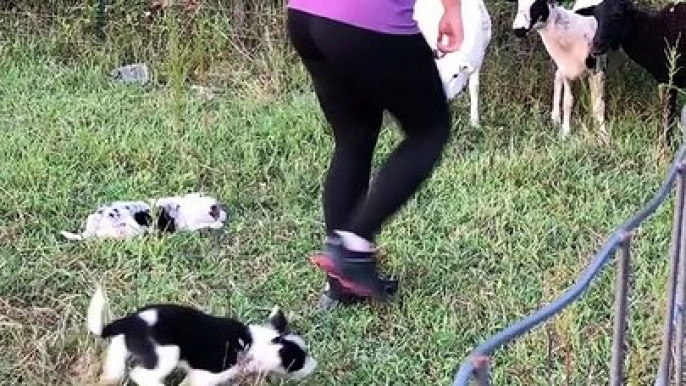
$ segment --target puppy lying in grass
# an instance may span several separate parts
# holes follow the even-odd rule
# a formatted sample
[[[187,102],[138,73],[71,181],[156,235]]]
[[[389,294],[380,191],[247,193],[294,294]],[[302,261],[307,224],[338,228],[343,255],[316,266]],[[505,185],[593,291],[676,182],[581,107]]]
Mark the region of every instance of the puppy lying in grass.
[[[113,239],[127,239],[138,235],[155,232],[163,232],[172,233],[182,231],[194,231],[206,228],[213,229],[222,228],[228,216],[217,199],[197,193],[191,193],[183,196],[166,197],[154,200],[149,203],[142,201],[116,201],[100,207],[88,216],[85,223],[85,229],[80,233],[61,231],[62,236],[70,240],[84,240],[92,238]]]
[[[185,377],[181,385],[190,386],[211,386],[229,384],[239,376],[254,374],[272,375],[290,380],[302,380],[315,370],[317,362],[309,353],[303,339],[289,330],[288,320],[279,308],[275,307],[270,315],[268,324],[246,324],[232,318],[216,317],[190,307],[172,304],[151,304],[105,325],[104,316],[108,311],[107,301],[103,289],[97,288],[91,299],[87,313],[87,328],[92,334],[109,340],[103,372],[99,380],[100,385],[118,385],[127,373],[126,362],[132,356],[137,363],[129,373],[130,379],[138,386],[163,386],[166,377],[178,368],[184,370]]]

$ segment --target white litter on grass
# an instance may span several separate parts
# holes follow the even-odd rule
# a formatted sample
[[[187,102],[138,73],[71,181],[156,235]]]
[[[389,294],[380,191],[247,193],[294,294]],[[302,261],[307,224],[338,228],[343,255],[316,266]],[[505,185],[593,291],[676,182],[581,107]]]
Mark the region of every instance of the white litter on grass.
[[[136,63],[120,67],[111,71],[110,75],[117,80],[126,83],[135,83],[146,84],[149,82],[150,78],[148,66],[144,63]]]

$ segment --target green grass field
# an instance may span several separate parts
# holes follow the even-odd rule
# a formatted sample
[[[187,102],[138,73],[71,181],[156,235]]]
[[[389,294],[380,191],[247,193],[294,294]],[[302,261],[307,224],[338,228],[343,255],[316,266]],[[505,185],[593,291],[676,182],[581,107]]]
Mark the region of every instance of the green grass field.
[[[466,94],[454,103],[454,135],[441,165],[419,194],[390,222],[380,238],[384,270],[402,279],[402,291],[393,302],[322,312],[315,306],[324,278],[307,260],[320,247],[324,236],[319,192],[332,144],[316,101],[306,84],[270,92],[251,83],[231,90],[207,103],[190,91],[162,85],[145,87],[116,84],[107,75],[118,63],[116,57],[83,54],[71,59],[56,56],[39,41],[21,40],[0,46],[0,323],[0,385],[81,385],[93,380],[100,368],[101,343],[85,331],[84,314],[96,281],[105,285],[116,316],[153,301],[183,302],[214,313],[260,322],[275,303],[289,311],[295,328],[304,334],[320,366],[305,385],[449,385],[458,365],[475,345],[559,295],[586,265],[608,234],[653,195],[672,156],[659,145],[660,109],[655,88],[636,71],[611,80],[607,113],[614,141],[605,144],[590,126],[585,92],[578,93],[571,138],[562,141],[548,121],[552,78],[545,60],[524,68],[510,57],[514,38],[493,42],[491,62],[484,68],[482,129],[467,127],[468,104]],[[613,270],[608,270],[577,305],[494,356],[494,383],[502,385],[598,385],[607,382],[611,347]],[[198,189],[223,199],[230,213],[227,227],[217,232],[142,238],[126,242],[104,241],[75,244],[62,240],[58,231],[79,229],[88,212],[109,200],[179,194]],[[670,202],[635,238],[628,381],[632,386],[649,384],[656,369],[662,323],[672,206]],[[389,120],[376,159],[380,160],[400,139]],[[546,57],[536,35],[527,44],[538,45],[537,58]],[[620,85],[630,77],[641,80],[631,87]],[[300,69],[293,78],[305,80]]]

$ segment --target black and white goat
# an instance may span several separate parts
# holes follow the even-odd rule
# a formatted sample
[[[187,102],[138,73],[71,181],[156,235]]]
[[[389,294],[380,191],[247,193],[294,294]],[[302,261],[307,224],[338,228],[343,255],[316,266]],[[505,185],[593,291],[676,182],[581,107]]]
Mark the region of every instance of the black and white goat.
[[[571,130],[571,112],[575,101],[571,88],[571,82],[589,76],[593,115],[602,134],[607,135],[605,124],[605,73],[604,62],[606,58],[600,61],[590,57],[592,39],[596,31],[597,23],[591,12],[597,1],[582,0],[571,10],[562,7],[552,0],[517,0],[517,13],[512,26],[516,36],[522,38],[533,29],[538,32],[548,53],[556,65],[551,116],[554,123],[561,126],[561,136],[568,136]],[[562,114],[559,110],[562,104]]]
[[[592,43],[592,56],[604,55],[609,51],[621,48],[629,58],[649,72],[659,84],[672,84],[665,101],[664,118],[665,127],[670,128],[668,132],[670,137],[677,117],[676,101],[678,88],[686,88],[686,3],[673,3],[655,11],[638,9],[630,0],[606,0],[594,8],[594,15],[598,22],[598,28]],[[677,53],[676,61],[672,60],[672,49]]]
[[[475,127],[480,125],[479,102],[480,76],[481,68],[492,34],[492,24],[490,16],[483,0],[473,0],[463,2],[461,8],[464,34],[462,46],[458,51],[439,56],[436,50],[439,23],[444,11],[441,0],[417,0],[414,9],[414,17],[423,35],[436,54],[436,62],[448,100],[454,99],[468,84],[470,100],[470,124]]]
[[[253,374],[270,375],[292,380],[300,380],[310,375],[316,368],[317,362],[309,353],[303,339],[291,331],[285,316],[276,306],[272,311],[268,324],[246,324],[234,319],[213,316],[191,307],[173,304],[152,304],[108,323],[103,319],[109,314],[106,296],[99,286],[91,298],[87,313],[87,328],[93,334],[109,341],[103,371],[99,380],[100,385],[118,385],[127,373],[127,359],[132,358],[136,360],[136,366],[128,373],[131,380],[138,386],[163,386],[165,378],[177,368],[184,370],[186,374],[182,386],[217,386],[229,383],[240,376]]]

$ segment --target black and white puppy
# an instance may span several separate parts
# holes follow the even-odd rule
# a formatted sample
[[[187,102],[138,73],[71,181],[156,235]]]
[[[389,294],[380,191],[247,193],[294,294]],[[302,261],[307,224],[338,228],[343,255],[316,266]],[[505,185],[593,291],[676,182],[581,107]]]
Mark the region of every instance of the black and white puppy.
[[[216,199],[199,193],[190,193],[183,196],[176,196],[150,200],[149,204],[143,201],[116,201],[101,207],[87,217],[84,231],[80,234],[64,231],[60,232],[64,237],[71,240],[85,240],[91,238],[103,238],[124,239],[147,233],[158,232],[174,233],[180,231],[194,231],[205,228],[218,229],[223,226],[228,217],[220,202]]]
[[[155,228],[160,231],[172,232],[183,231],[194,231],[205,228],[212,229],[218,229],[222,227],[227,219],[227,215],[220,202],[214,198],[198,193],[190,193],[182,196],[165,197],[152,201],[153,207],[157,209],[158,214],[156,220]]]
[[[125,239],[141,234],[146,233],[152,221],[152,217],[150,213],[150,206],[146,203],[142,201],[116,201],[100,207],[88,216],[85,223],[85,229],[80,233],[74,233],[65,231],[61,231],[62,236],[70,240],[83,240],[94,238]]]
[[[276,306],[270,315],[268,324],[246,324],[231,318],[216,317],[190,307],[172,304],[155,304],[146,306],[128,315],[105,324],[104,316],[108,308],[104,291],[98,287],[91,299],[87,314],[87,327],[91,333],[109,340],[103,372],[98,383],[102,385],[119,384],[127,372],[127,360],[133,356],[137,363],[129,373],[130,379],[139,386],[163,386],[165,378],[177,368],[184,370],[186,375],[181,385],[194,386],[214,386],[228,383],[240,376],[250,374],[274,375],[290,380],[300,380],[312,374],[317,365],[316,360],[310,355],[303,339],[289,330],[288,321],[280,309]]]

